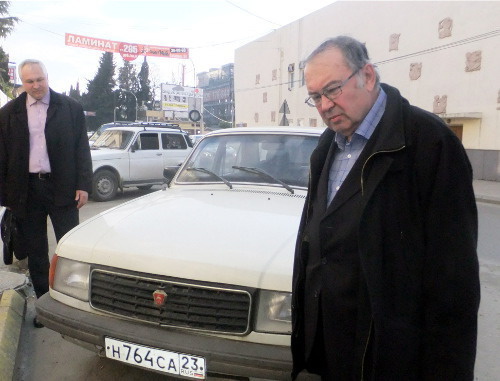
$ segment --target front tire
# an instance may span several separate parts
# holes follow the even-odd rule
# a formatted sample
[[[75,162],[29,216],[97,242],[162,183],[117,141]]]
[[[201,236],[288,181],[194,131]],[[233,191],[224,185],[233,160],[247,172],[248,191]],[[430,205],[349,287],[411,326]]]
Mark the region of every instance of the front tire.
[[[108,201],[112,200],[116,196],[118,189],[118,181],[116,175],[112,172],[108,170],[99,170],[94,176],[93,181],[93,185],[92,198],[96,201],[101,202]]]

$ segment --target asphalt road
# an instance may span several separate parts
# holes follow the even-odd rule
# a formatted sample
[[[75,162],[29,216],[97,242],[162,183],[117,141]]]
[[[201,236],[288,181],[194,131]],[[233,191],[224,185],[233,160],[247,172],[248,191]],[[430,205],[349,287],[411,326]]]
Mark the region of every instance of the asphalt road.
[[[152,373],[111,360],[99,357],[92,352],[63,340],[58,333],[47,329],[35,329],[32,325],[34,314],[34,298],[29,298],[27,312],[22,334],[14,381],[67,381],[99,381],[116,379],[125,381],[140,380],[173,380],[172,378]],[[479,314],[479,336],[475,380],[492,381],[500,379],[500,363],[498,359],[500,348],[500,252],[500,205],[478,203],[480,221],[479,242],[478,250],[481,266],[481,285],[482,299]],[[129,190],[115,200],[105,203],[90,202],[81,210],[81,222],[104,210],[152,191]],[[55,241],[52,237],[51,252],[55,250]]]

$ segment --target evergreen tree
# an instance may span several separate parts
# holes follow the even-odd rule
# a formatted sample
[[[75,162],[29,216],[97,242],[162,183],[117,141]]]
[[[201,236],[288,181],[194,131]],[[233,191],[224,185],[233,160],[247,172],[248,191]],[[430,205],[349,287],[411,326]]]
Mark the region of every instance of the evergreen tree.
[[[135,121],[139,104],[136,93],[137,94],[139,87],[137,72],[135,66],[125,59],[123,61],[123,66],[119,70],[118,81],[119,89],[116,93],[117,106],[120,108],[119,118],[117,120]]]
[[[146,59],[146,56],[144,56],[144,60],[141,66],[141,69],[138,75],[139,89],[137,95],[139,105],[145,105],[150,110],[152,109],[153,95],[151,87],[151,82],[149,76],[149,66]]]
[[[0,46],[0,88],[7,96],[12,97],[13,84],[10,82],[10,78],[8,73],[9,55]],[[11,2],[5,1],[0,1],[0,38],[4,38],[13,31],[15,24],[20,20],[16,17],[12,17],[8,16],[8,10]]]
[[[83,101],[82,100],[82,96],[80,92],[79,86],[79,82],[78,81],[75,88],[74,89],[72,84],[69,91],[69,96],[79,102]]]
[[[15,24],[20,20],[16,17],[4,16],[9,14],[8,10],[10,6],[10,1],[0,1],[0,38],[4,38],[13,31]]]
[[[86,111],[95,112],[96,116],[87,117],[87,126],[89,130],[94,130],[102,124],[114,121],[114,111],[115,106],[114,91],[116,84],[114,77],[115,73],[115,66],[113,53],[109,52],[104,52],[100,58],[99,67],[94,78],[88,82],[87,91],[82,97],[82,103]]]

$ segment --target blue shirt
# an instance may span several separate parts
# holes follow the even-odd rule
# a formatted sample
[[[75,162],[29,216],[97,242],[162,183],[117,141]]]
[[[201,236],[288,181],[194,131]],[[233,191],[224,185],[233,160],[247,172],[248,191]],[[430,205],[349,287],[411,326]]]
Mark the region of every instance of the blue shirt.
[[[328,189],[328,197],[327,204],[328,206],[331,202],[358,158],[382,117],[385,110],[387,95],[381,88],[376,101],[360,125],[353,134],[350,141],[347,141],[346,137],[336,132],[335,139],[331,144],[337,144],[339,149],[336,152],[329,172]]]

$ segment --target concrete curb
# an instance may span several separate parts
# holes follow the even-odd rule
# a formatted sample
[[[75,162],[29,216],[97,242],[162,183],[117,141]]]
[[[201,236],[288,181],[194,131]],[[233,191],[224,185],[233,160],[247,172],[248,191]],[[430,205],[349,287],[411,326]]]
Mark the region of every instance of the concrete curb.
[[[0,380],[12,380],[16,359],[18,344],[25,312],[26,310],[26,298],[18,292],[14,290],[6,290],[1,294],[0,305]]]

